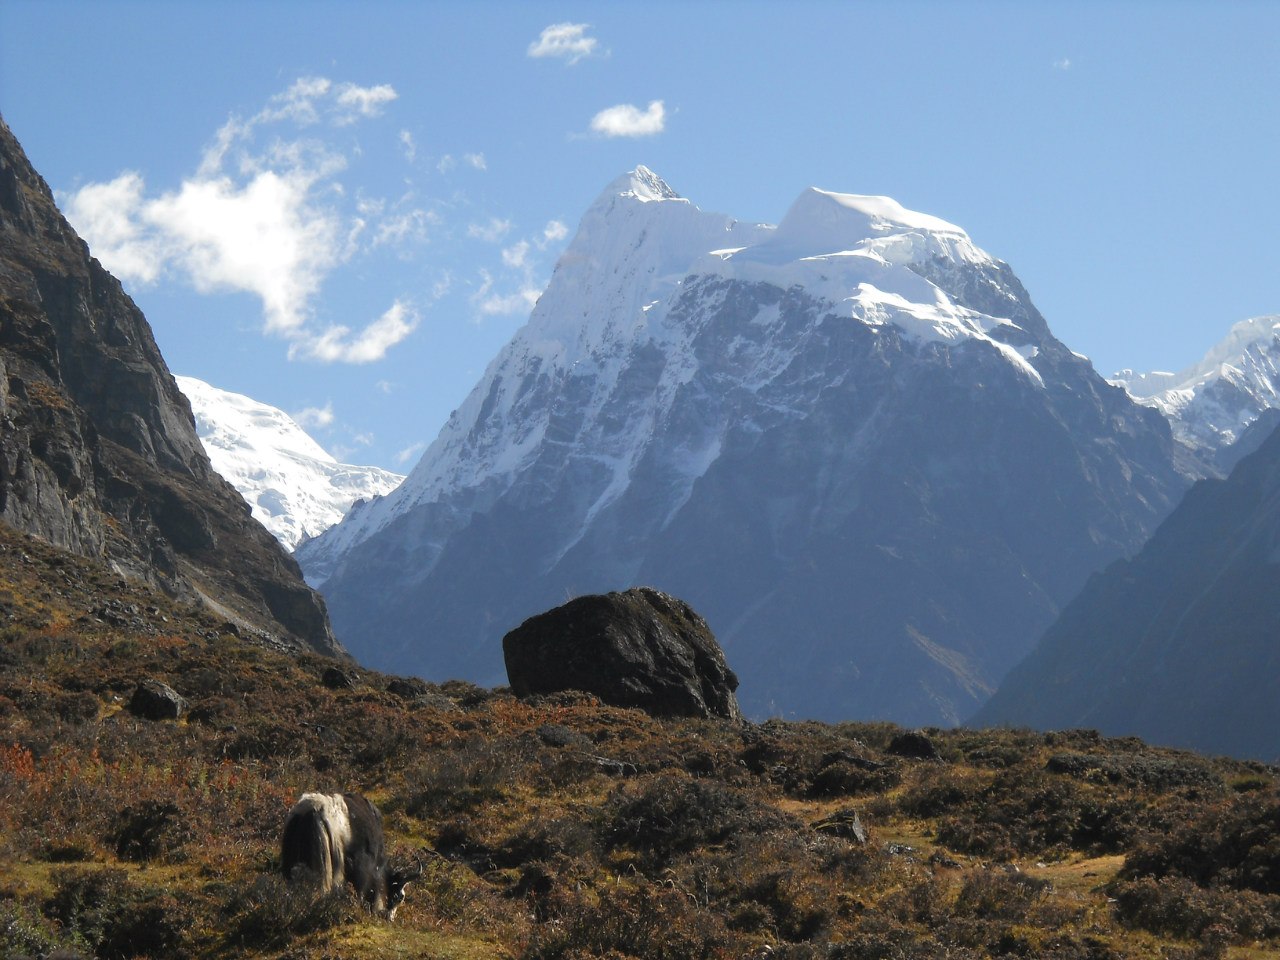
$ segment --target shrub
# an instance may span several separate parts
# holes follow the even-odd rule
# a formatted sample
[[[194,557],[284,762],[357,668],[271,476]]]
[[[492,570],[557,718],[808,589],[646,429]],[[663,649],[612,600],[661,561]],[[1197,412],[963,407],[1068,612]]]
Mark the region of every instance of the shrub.
[[[1280,894],[1280,795],[1273,792],[1264,796],[1254,792],[1238,796],[1234,800],[1202,808],[1198,815],[1167,833],[1156,835],[1126,857],[1122,878],[1181,876],[1201,886],[1213,885],[1268,894]]]
[[[125,808],[118,817],[118,826],[112,839],[118,857],[124,860],[147,861],[163,857],[172,858],[190,838],[189,829],[175,803],[151,800]]]
[[[778,811],[743,792],[709,781],[662,775],[649,780],[636,795],[617,794],[604,823],[604,843],[611,848],[626,847],[641,852],[650,868],[659,869],[680,854],[728,841],[740,835],[756,834],[795,823]]]
[[[246,889],[233,897],[226,910],[231,918],[226,937],[228,948],[270,948],[284,946],[294,937],[357,922],[365,913],[348,886],[320,895],[308,884],[288,885],[278,874],[261,875]]]
[[[1187,939],[1201,939],[1215,931],[1225,931],[1233,942],[1280,936],[1280,897],[1262,895],[1246,890],[1204,889],[1183,877],[1165,876],[1157,879],[1149,876],[1133,880],[1117,880],[1107,890],[1115,900],[1118,916],[1125,924],[1161,934]]]
[[[421,817],[468,810],[479,805],[499,801],[509,786],[518,779],[522,770],[518,748],[512,740],[472,736],[449,748],[433,751],[421,766],[407,774],[411,792],[405,807],[408,813]]]
[[[85,872],[60,871],[54,875],[55,893],[45,904],[44,913],[59,923],[65,932],[87,944],[103,960],[141,956],[183,957],[183,935],[191,916],[190,905],[162,889],[133,887],[123,869],[103,869]]]
[[[635,958],[639,960],[705,960],[726,955],[740,955],[724,950],[732,936],[713,913],[696,908],[682,892],[665,886],[607,888],[601,890],[596,903],[584,904],[562,923],[537,927],[522,960],[586,960],[590,958]]]

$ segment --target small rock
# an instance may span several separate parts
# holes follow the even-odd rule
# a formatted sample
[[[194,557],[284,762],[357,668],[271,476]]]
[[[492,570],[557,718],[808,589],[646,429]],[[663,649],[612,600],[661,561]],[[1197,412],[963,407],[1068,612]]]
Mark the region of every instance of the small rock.
[[[390,693],[402,699],[412,701],[419,697],[428,695],[431,691],[431,687],[423,680],[412,677],[395,677],[387,683],[386,690]]]
[[[185,713],[189,705],[188,701],[166,684],[154,679],[144,679],[137,686],[128,705],[129,712],[138,717],[151,720],[178,719]]]
[[[557,747],[582,747],[587,745],[591,742],[584,736],[562,725],[556,724],[545,724],[536,729],[536,734],[541,741],[548,746]]]
[[[331,667],[325,669],[321,679],[324,686],[330,689],[338,690],[343,689],[354,689],[359,678],[356,674],[345,671],[337,667]]]
[[[942,760],[941,756],[932,740],[922,732],[916,731],[908,731],[896,735],[887,748],[888,753],[905,758],[931,760]]]
[[[860,844],[865,844],[868,839],[867,831],[857,812],[851,809],[842,809],[812,824],[813,829],[831,835],[853,840]]]

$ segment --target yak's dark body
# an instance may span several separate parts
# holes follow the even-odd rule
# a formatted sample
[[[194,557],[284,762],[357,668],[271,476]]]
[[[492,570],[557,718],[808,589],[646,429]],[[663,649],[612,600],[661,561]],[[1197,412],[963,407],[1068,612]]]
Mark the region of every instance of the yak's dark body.
[[[315,877],[325,893],[349,882],[370,909],[391,920],[404,897],[404,888],[415,875],[391,869],[388,864],[380,812],[368,799],[358,794],[325,794],[309,793],[303,795],[288,815],[282,840],[282,868],[286,879],[293,881],[305,875]]]

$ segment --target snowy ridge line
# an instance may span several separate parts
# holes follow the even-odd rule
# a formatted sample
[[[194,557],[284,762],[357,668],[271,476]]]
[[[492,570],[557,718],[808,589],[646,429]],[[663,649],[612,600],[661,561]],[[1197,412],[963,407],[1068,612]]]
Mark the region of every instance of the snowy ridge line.
[[[1177,373],[1158,371],[1145,374],[1123,369],[1112,376],[1110,382],[1125,389],[1136,401],[1160,410],[1170,420],[1176,436],[1188,445],[1212,452],[1223,450],[1239,439],[1244,430],[1267,409],[1280,407],[1280,315],[1266,315],[1237,322],[1223,339],[1209,349],[1201,360]]]

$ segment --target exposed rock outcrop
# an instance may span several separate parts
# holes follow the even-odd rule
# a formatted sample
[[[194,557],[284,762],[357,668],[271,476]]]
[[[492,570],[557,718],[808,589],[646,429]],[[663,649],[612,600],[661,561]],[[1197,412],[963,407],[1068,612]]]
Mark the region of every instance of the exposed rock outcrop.
[[[510,684],[518,696],[580,690],[592,693],[611,705],[640,708],[654,715],[741,718],[735,694],[738,682],[706,622],[682,601],[650,588],[635,588],[624,592],[581,597],[527,620],[503,638],[503,649]]]
[[[198,601],[259,634],[332,654],[344,652],[332,635],[322,600],[304,585],[295,562],[251,516],[243,499],[213,471],[196,433],[191,410],[165,364],[145,318],[114,277],[105,271],[58,211],[49,188],[32,167],[8,126],[0,119],[0,521],[83,556],[107,558],[121,573],[157,584],[171,595]]]

